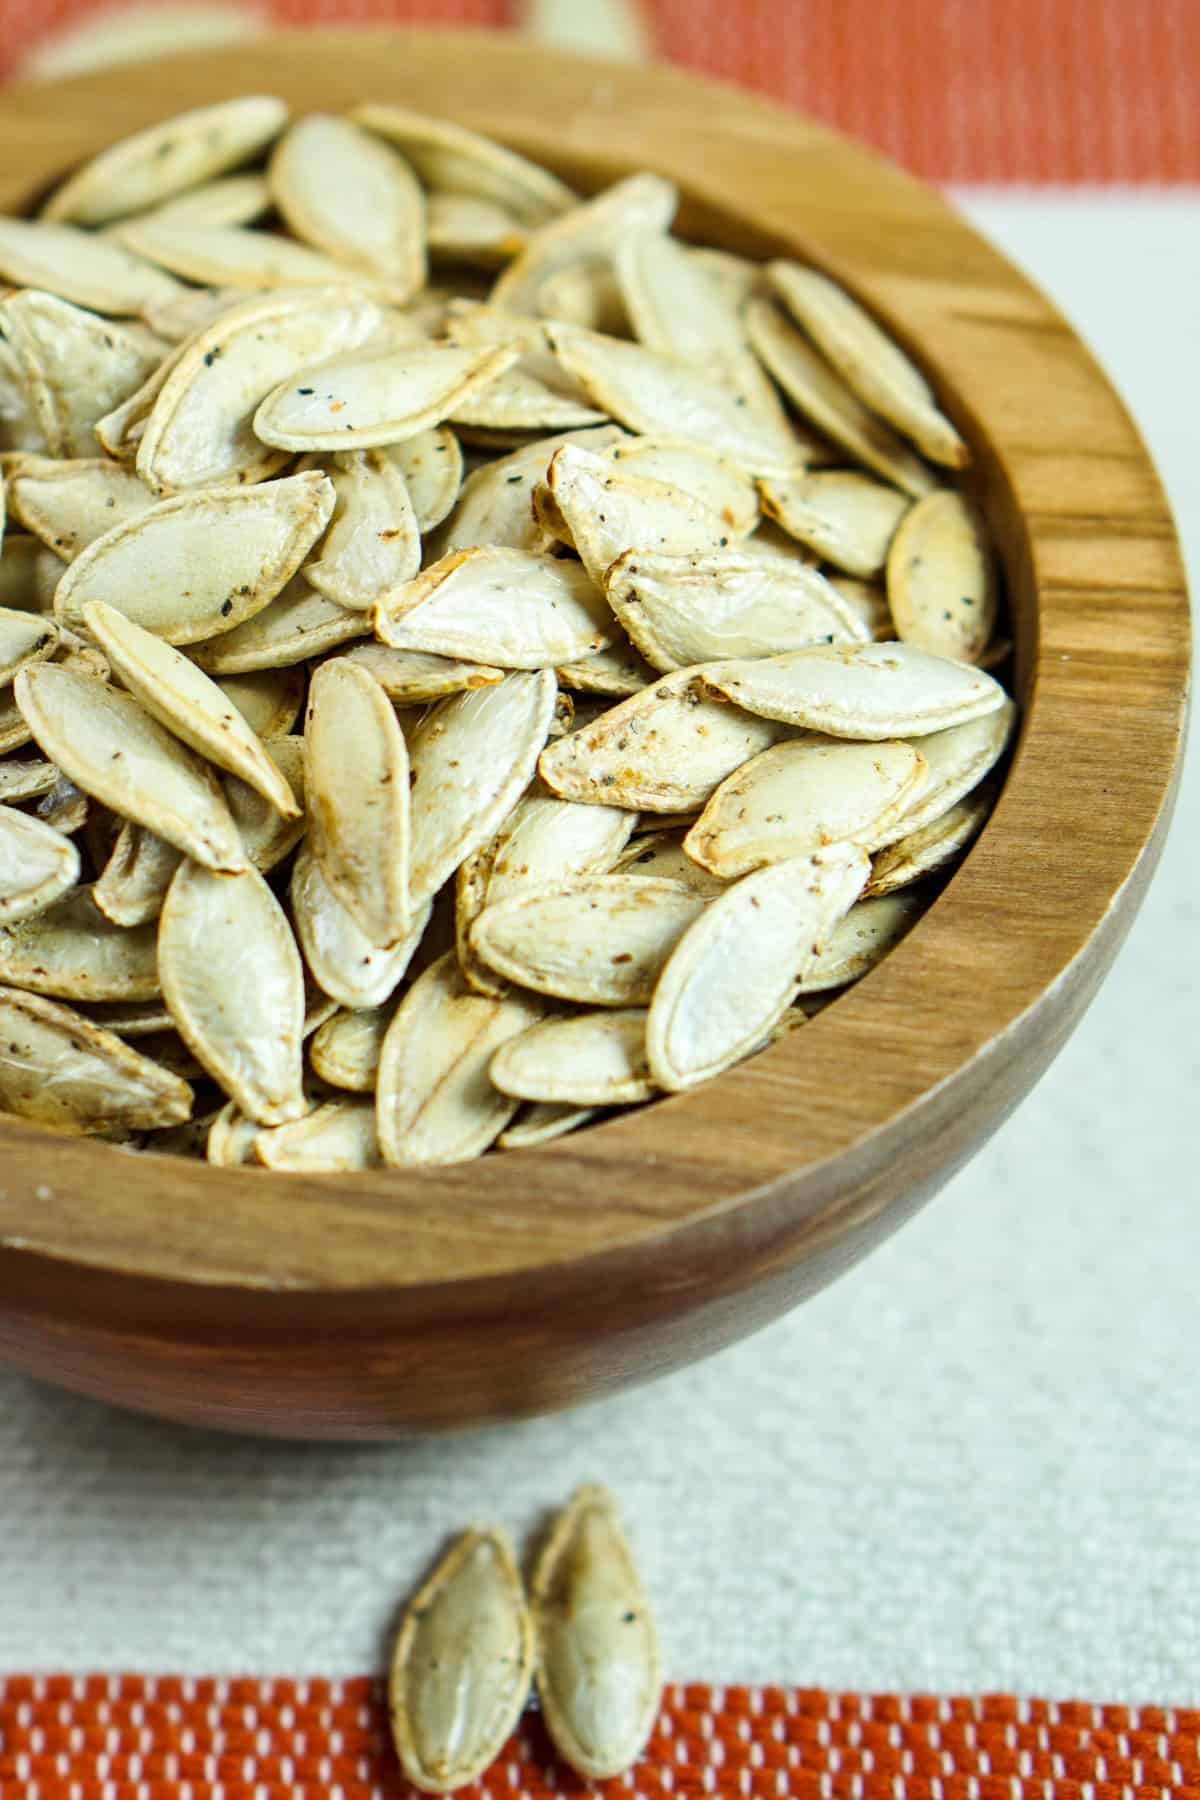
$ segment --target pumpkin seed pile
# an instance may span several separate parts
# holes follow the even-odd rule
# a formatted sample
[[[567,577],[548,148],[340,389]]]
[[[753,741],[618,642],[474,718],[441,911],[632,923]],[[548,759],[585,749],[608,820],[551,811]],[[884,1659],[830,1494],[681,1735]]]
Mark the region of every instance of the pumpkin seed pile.
[[[8,530],[0,561],[0,1110],[134,1147],[304,1172],[440,1164],[529,1144],[710,1078],[773,1041],[888,953],[985,821],[1015,710],[996,676],[998,570],[980,515],[957,479],[969,451],[921,373],[856,302],[822,274],[786,260],[758,264],[672,236],[676,189],[654,173],[636,173],[586,200],[522,156],[447,122],[380,105],[290,120],[282,101],[254,95],[185,114],[119,143],[62,183],[35,219],[0,219],[0,420]]]
[[[527,1599],[506,1533],[496,1528],[470,1528],[456,1539],[404,1611],[395,1645],[388,1686],[392,1735],[404,1772],[413,1785],[432,1794],[448,1792],[477,1780],[501,1752],[527,1703],[534,1674],[544,1723],[558,1752],[571,1767],[588,1779],[607,1779],[630,1769],[645,1747],[658,1711],[661,1688],[657,1636],[652,1615],[610,1493],[592,1483],[579,1489],[553,1523],[536,1558]]]

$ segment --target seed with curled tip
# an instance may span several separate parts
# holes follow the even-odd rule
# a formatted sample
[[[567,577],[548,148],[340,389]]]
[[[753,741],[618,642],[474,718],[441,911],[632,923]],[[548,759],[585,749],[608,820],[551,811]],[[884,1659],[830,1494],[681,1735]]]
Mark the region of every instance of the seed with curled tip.
[[[130,696],[115,691],[96,678],[48,663],[24,668],[17,678],[17,700],[40,746],[75,784],[123,817],[136,821],[208,867],[232,871],[245,868],[246,856],[213,771],[160,725]]]
[[[657,1635],[649,1605],[611,1496],[603,1488],[587,1484],[576,1493],[555,1524],[535,1564],[531,1588],[537,1659],[537,1683],[546,1724],[557,1749],[579,1774],[597,1781],[617,1776],[632,1766],[644,1750],[658,1711],[661,1688]]]
[[[31,918],[47,909],[79,879],[80,856],[68,837],[44,823],[8,805],[0,804],[0,924],[7,925]]]
[[[393,1738],[405,1775],[422,1791],[447,1793],[478,1778],[499,1754],[516,1725],[528,1694],[533,1664],[533,1632],[521,1585],[506,1535],[497,1529],[474,1527],[458,1538],[405,1609],[392,1657],[389,1681],[389,1711]]]
[[[835,844],[811,854],[766,867],[733,884],[705,910],[680,939],[655,988],[646,1025],[647,1054],[652,1075],[661,1087],[679,1092],[715,1076],[757,1048],[793,1000],[821,945],[862,891],[870,872],[869,856],[855,844]]]

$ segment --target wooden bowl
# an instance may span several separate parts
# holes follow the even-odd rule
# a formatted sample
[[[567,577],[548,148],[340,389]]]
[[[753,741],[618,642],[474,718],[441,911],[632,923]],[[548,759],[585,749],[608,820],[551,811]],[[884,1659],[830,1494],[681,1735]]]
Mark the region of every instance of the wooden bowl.
[[[567,1406],[664,1373],[753,1331],[844,1271],[904,1221],[979,1147],[1047,1067],[1093,996],[1134,915],[1161,850],[1179,768],[1190,638],[1177,539],[1156,475],[1123,407],[1081,343],[1045,299],[927,188],[813,122],[671,69],[606,65],[479,33],[357,32],[294,35],[43,86],[12,87],[0,99],[0,209],[17,210],[86,155],[167,112],[244,91],[279,92],[301,110],[396,99],[494,133],[590,190],[637,166],[673,177],[687,196],[681,228],[736,249],[807,256],[853,287],[922,359],[976,451],[976,487],[1006,561],[1024,723],[1014,764],[992,822],[944,894],[887,962],[799,1033],[713,1083],[541,1148],[423,1173],[294,1178],[133,1156],[8,1119],[0,1125],[0,1354],[19,1368],[90,1395],[204,1425],[304,1437],[382,1437],[442,1430]]]

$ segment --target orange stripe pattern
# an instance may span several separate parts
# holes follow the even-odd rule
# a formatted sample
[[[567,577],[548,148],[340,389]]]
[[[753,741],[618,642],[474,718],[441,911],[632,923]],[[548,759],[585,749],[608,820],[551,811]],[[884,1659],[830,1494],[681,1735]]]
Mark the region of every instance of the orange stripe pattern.
[[[1200,181],[1200,57],[1197,0],[919,0],[731,0],[642,0],[660,54],[813,113],[859,137],[927,178],[957,182],[1176,183]],[[500,27],[512,21],[516,0],[264,0],[270,13],[288,25],[415,22]],[[30,43],[112,4],[115,0],[0,0],[0,72],[11,69]]]
[[[1200,1800],[1200,1710],[993,1697],[850,1694],[791,1688],[669,1687],[647,1755],[629,1776],[597,1786],[603,1794],[695,1800],[713,1794],[760,1800],[1143,1800]],[[399,1772],[388,1743],[383,1689],[376,1681],[224,1679],[140,1675],[0,1677],[0,1800],[267,1800],[417,1800]],[[589,1788],[556,1760],[537,1715],[531,1712],[483,1781],[465,1792],[479,1800],[534,1800]]]

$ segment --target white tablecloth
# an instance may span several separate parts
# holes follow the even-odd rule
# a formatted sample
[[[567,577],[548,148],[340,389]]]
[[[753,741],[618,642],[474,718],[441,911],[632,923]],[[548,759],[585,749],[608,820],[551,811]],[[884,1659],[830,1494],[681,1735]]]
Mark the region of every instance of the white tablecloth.
[[[1200,775],[1195,758],[1162,870],[1113,975],[1058,1063],[1002,1132],[914,1223],[836,1287],[746,1344],[657,1385],[568,1416],[451,1441],[385,1448],[303,1447],[223,1439],[133,1418],[0,1373],[0,1669],[106,1669],[337,1674],[375,1670],[397,1599],[452,1526],[497,1517],[521,1532],[581,1477],[606,1479],[622,1498],[662,1618],[668,1671],[677,1677],[875,1688],[1018,1691],[1178,1703],[1200,1700],[1200,1411],[1194,1394],[1200,1339],[1196,1286],[1200,1065]],[[962,197],[972,216],[1063,302],[1126,393],[1169,485],[1195,573],[1200,573],[1200,196],[974,193]]]

